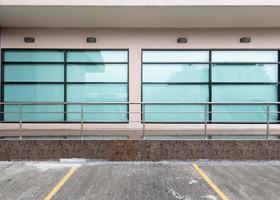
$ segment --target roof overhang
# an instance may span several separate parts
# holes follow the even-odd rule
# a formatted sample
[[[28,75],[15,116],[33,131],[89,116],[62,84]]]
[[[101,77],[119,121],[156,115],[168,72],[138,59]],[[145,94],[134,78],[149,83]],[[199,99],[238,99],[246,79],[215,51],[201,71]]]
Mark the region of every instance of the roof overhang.
[[[258,28],[267,27],[271,28],[280,27],[280,1],[276,0],[233,0],[229,1],[205,0],[117,0],[102,0],[98,1],[82,0],[77,1],[73,0],[0,0],[0,27],[87,27],[110,28]]]

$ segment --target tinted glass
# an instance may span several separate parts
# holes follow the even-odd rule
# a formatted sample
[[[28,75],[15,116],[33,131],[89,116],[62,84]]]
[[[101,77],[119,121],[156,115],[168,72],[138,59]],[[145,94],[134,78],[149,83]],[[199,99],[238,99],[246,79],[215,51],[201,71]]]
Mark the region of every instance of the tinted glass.
[[[22,112],[23,112],[22,116],[22,120],[25,122],[32,121],[40,122],[51,121],[63,121],[64,119],[64,113],[63,115],[64,110],[64,106],[62,105],[23,105],[22,108]],[[18,122],[20,118],[19,115],[20,107],[17,105],[5,105],[4,109],[5,111],[4,120],[7,121],[16,121]],[[10,112],[18,112],[16,113],[8,113]]]
[[[209,52],[207,51],[143,51],[143,62],[162,62],[160,63],[169,62],[209,62]]]
[[[126,102],[127,100],[127,85],[125,84],[93,84],[95,85],[89,84],[68,84],[67,89],[67,97],[68,101],[73,102]]]
[[[5,102],[63,102],[64,98],[63,85],[56,85],[52,84],[48,85],[46,84],[26,85],[10,84],[6,84],[4,87],[5,94],[4,98]],[[63,105],[24,105],[22,109],[23,113],[23,121],[62,121],[64,114],[62,113],[32,113],[35,112],[63,112]],[[19,114],[6,113],[4,116],[4,120],[9,121],[19,121]],[[19,106],[5,105],[5,112],[19,112]],[[33,112],[31,113],[25,113],[27,112]]]
[[[72,64],[68,64],[67,69],[67,80],[70,82],[126,82],[127,80],[127,65],[125,64],[106,64],[90,65]]]
[[[278,52],[276,51],[212,51],[212,62],[256,62],[254,63],[261,62],[278,62]]]
[[[55,81],[59,82],[63,82],[64,80],[64,65],[62,64],[5,64],[4,67],[4,73],[5,81],[24,82],[29,82],[27,81],[34,82],[38,81],[51,82]]]
[[[191,64],[144,64],[143,67],[143,81],[146,82],[207,82],[208,80],[208,75],[209,65]]]
[[[7,101],[15,101],[20,102],[25,101],[34,102],[38,101],[45,102],[63,102],[64,98],[64,94],[63,90],[64,86],[61,84],[62,85],[50,84],[30,84],[26,85],[14,84],[5,84],[4,89],[5,92],[5,96],[4,100]]]
[[[217,65],[213,65],[212,70],[212,79],[215,83],[215,81],[220,82],[278,82],[278,65],[270,64],[264,64],[240,65],[234,64],[232,65],[221,64]]]
[[[64,60],[64,55],[63,51],[55,50],[50,51],[30,50],[14,50],[10,51],[5,51],[4,54],[4,61],[6,62],[10,61],[11,62],[63,62]]]
[[[212,90],[212,94],[213,94],[212,98],[213,102],[277,102],[277,85],[215,85]],[[266,121],[266,106],[258,105],[249,106],[247,105],[242,106],[238,105],[239,106],[223,105],[214,105],[212,109],[214,113],[213,114],[213,121],[255,121],[257,120],[262,121]],[[277,111],[277,106],[271,106],[271,111]],[[276,120],[277,115],[275,113],[271,118],[271,120]],[[263,112],[261,113],[247,113],[253,111]],[[215,113],[215,111],[221,111],[226,113]],[[236,112],[242,112],[240,113],[229,113],[233,111]]]
[[[200,85],[183,85],[153,84],[144,84],[143,87],[143,101],[146,102],[208,102],[208,86]],[[204,106],[196,105],[145,105],[145,121],[156,122],[187,122],[204,121]]]
[[[68,84],[67,89],[68,101],[75,102],[127,102],[127,84],[93,84],[95,85],[87,84],[76,84],[74,85]],[[84,107],[84,112],[95,112],[93,113],[84,113],[85,121],[100,122],[123,122],[127,121],[127,106],[122,104],[116,105],[107,104],[105,105],[88,105]],[[78,121],[81,117],[81,113],[69,113],[66,118],[70,121]],[[80,112],[82,106],[70,105],[66,107],[69,112]]]
[[[67,54],[67,61],[70,62],[127,62],[128,60],[128,52],[126,51],[116,51],[118,50],[112,51],[88,51],[78,50],[74,50],[72,51],[68,51]]]

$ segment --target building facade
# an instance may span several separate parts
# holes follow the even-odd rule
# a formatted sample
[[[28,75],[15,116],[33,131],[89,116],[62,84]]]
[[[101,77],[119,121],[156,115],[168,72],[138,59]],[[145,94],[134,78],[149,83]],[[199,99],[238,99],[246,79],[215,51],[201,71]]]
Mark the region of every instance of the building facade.
[[[255,134],[263,133],[268,122],[272,124],[272,133],[278,133],[279,105],[279,64],[280,24],[278,18],[280,7],[278,1],[234,1],[221,3],[213,0],[198,1],[117,1],[101,1],[97,2],[85,1],[2,1],[0,3],[1,47],[1,103],[2,101],[1,130],[12,135],[17,135],[18,121],[25,130],[22,134],[36,134],[37,130],[47,130],[46,134],[79,134],[80,124],[83,120],[84,134],[111,135],[127,135],[133,139],[141,138],[144,125],[148,134],[153,135],[203,134],[205,123],[209,128],[209,133],[224,133],[229,130],[247,133],[253,130]]]

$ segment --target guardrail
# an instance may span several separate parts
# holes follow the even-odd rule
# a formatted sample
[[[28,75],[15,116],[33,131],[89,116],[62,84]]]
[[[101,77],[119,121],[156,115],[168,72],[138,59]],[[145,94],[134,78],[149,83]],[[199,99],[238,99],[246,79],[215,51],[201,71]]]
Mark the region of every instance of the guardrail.
[[[242,123],[266,124],[266,139],[269,139],[270,133],[270,125],[280,122],[279,120],[279,110],[280,102],[0,102],[1,110],[1,122],[4,123],[18,123],[18,131],[19,139],[22,139],[23,125],[25,123],[33,123],[24,119],[24,115],[29,114],[63,114],[66,116],[69,114],[78,114],[80,119],[79,121],[66,121],[67,117],[62,121],[57,121],[57,123],[65,122],[74,123],[80,123],[80,135],[81,139],[84,139],[84,123],[98,123],[100,122],[115,123],[111,121],[93,121],[84,119],[86,114],[102,115],[103,114],[126,114],[129,116],[133,114],[139,114],[141,119],[139,120],[129,120],[128,116],[127,123],[137,122],[142,125],[142,138],[145,138],[146,124],[161,123],[165,123],[170,124],[175,123],[180,124],[195,123],[204,124],[204,139],[208,138],[207,131],[208,133],[207,124],[223,123],[227,124]],[[190,121],[186,120],[182,121],[176,120],[172,121],[152,120],[147,119],[150,114],[163,114],[167,115],[192,114],[203,114],[203,119],[195,121]],[[112,111],[108,110],[96,111],[86,111],[84,106],[95,106],[99,105],[124,105],[128,106],[137,105],[142,107],[138,111],[130,111],[128,108],[127,111]],[[250,121],[235,120],[231,121],[223,120],[213,120],[212,117],[215,114],[254,114],[264,119],[257,121],[248,120]],[[204,109],[200,111],[150,111],[148,106],[173,106],[200,106]],[[260,110],[246,111],[235,110],[227,111],[213,111],[213,106],[243,106],[247,107],[254,106],[261,106]],[[47,106],[45,105],[64,106],[64,111],[25,111],[23,107],[30,106]],[[19,116],[17,121],[10,120],[6,120],[6,115],[11,114]],[[67,111],[67,106],[79,106],[79,111]],[[18,111],[5,111],[10,106],[18,106]],[[271,114],[275,114],[274,119],[269,118]],[[49,121],[39,121],[38,122],[51,122]],[[274,110],[270,109],[274,106]]]

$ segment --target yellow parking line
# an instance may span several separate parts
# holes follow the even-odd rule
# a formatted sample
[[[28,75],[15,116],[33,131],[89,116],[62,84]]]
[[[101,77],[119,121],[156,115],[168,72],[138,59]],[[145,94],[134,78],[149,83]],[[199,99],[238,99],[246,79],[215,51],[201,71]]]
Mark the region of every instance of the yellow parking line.
[[[209,177],[203,172],[201,168],[199,168],[199,166],[195,164],[192,164],[195,169],[198,173],[208,184],[217,194],[222,200],[229,200],[228,196],[227,198],[226,196],[217,186],[213,181],[211,181]]]
[[[78,167],[72,167],[68,172],[61,180],[52,190],[44,199],[45,200],[51,200],[52,198],[60,189],[67,181],[70,177],[74,174]]]

